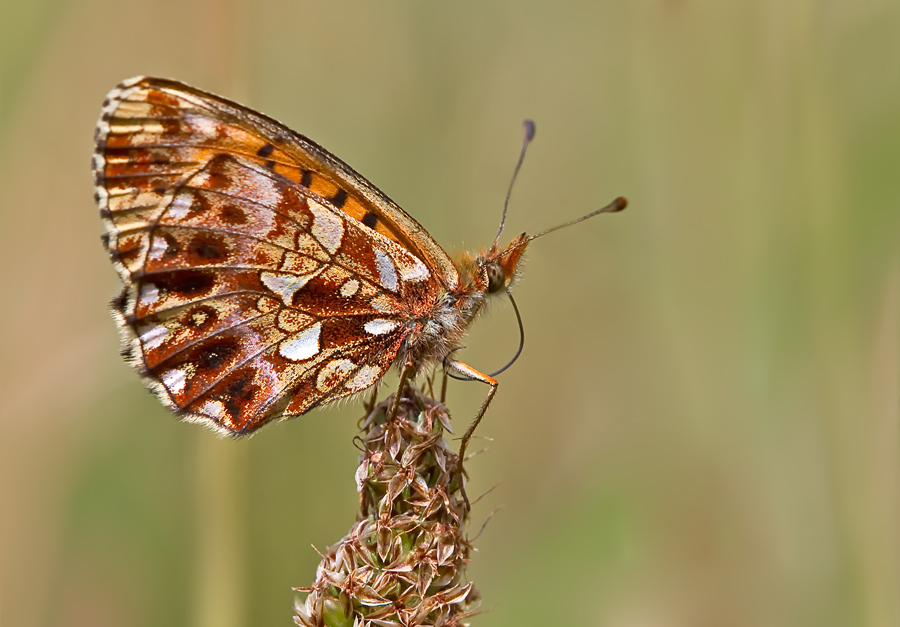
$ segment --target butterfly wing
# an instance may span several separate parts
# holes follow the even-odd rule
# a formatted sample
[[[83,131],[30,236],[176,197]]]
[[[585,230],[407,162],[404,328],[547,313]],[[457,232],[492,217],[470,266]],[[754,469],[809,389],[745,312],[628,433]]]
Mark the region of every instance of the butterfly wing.
[[[98,127],[94,169],[97,199],[106,228],[105,243],[125,286],[114,304],[127,357],[163,401],[190,420],[204,422],[230,435],[248,434],[274,418],[301,414],[316,406],[365,389],[380,378],[393,361],[408,331],[406,322],[431,308],[440,292],[457,285],[456,269],[443,251],[416,222],[367,181],[322,148],[268,118],[233,103],[169,80],[140,78],[127,81],[109,93]]]

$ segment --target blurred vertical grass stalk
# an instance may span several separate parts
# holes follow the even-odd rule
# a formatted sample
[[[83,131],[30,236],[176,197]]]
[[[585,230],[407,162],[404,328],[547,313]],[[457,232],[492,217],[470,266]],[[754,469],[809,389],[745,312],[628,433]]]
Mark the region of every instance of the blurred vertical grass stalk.
[[[225,440],[205,431],[194,433],[193,457],[196,469],[194,480],[197,543],[195,592],[192,625],[199,627],[240,627],[248,622],[247,579],[248,568],[247,521],[247,472],[249,453],[246,442]],[[252,9],[239,0],[200,0],[202,20],[197,23],[197,52],[207,65],[204,69],[208,76],[205,82],[213,92],[226,94],[237,101],[249,103],[248,86],[243,12]]]
[[[867,592],[863,605],[863,615],[870,625],[894,625],[900,617],[900,531],[896,526],[900,519],[900,463],[897,456],[897,448],[900,441],[900,248],[893,257],[881,291],[871,348],[869,404],[864,411],[875,418],[870,438],[872,449],[867,470],[880,480],[867,486],[864,496],[867,505],[854,526],[860,545],[862,579],[862,586]],[[886,546],[882,545],[881,538],[894,539]]]

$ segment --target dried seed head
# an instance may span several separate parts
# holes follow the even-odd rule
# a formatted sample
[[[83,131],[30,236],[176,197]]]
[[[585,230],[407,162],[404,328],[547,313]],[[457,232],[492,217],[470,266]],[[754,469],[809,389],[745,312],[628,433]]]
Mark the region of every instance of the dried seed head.
[[[297,601],[295,622],[303,627],[422,626],[448,627],[468,625],[465,620],[477,610],[481,596],[463,577],[472,547],[463,536],[468,515],[462,496],[456,457],[442,436],[450,420],[444,407],[411,386],[405,391],[395,419],[387,420],[391,397],[378,405],[364,420],[362,439],[364,451],[355,477],[360,497],[360,516],[346,537],[329,549],[319,565],[314,585],[296,589],[309,592],[305,601]]]

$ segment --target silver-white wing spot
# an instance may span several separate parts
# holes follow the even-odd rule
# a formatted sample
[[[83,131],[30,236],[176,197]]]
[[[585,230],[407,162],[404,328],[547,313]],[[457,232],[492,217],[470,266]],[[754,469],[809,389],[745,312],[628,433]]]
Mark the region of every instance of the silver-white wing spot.
[[[340,246],[344,233],[344,228],[343,221],[330,210],[314,200],[308,199],[308,206],[314,217],[312,228],[312,234],[330,254],[335,254]]]
[[[364,326],[365,331],[371,335],[382,335],[394,330],[399,324],[395,321],[384,319],[374,319],[365,323]]]
[[[184,389],[186,382],[186,372],[182,369],[173,369],[164,373],[162,377],[162,382],[169,391],[174,394],[180,394]]]
[[[167,327],[160,325],[153,325],[141,331],[140,338],[142,346],[146,349],[153,349],[158,347],[168,338],[169,332]]]
[[[174,200],[168,208],[168,217],[174,220],[180,220],[189,214],[194,201],[193,197],[189,194],[179,194]]]
[[[148,306],[155,304],[159,299],[159,291],[156,285],[152,283],[144,283],[141,287],[139,299],[142,304]]]
[[[221,401],[215,400],[209,400],[204,403],[201,409],[204,414],[208,415],[221,420],[226,416],[226,410],[224,405]]]
[[[293,297],[296,292],[304,287],[307,283],[321,272],[325,266],[319,268],[315,271],[305,275],[297,275],[293,274],[267,271],[261,273],[260,278],[263,284],[281,297],[285,304],[289,306],[292,304]]]
[[[169,247],[168,243],[163,237],[156,235],[153,238],[149,253],[150,258],[154,260],[161,260]]]
[[[279,347],[279,353],[288,360],[295,361],[302,361],[314,356],[319,352],[320,348],[319,342],[321,331],[321,323],[317,322],[306,329],[283,341]]]
[[[398,288],[398,281],[396,271],[393,263],[389,256],[380,250],[375,248],[376,264],[380,279],[381,285],[387,289],[396,292]]]
[[[413,255],[405,255],[398,264],[401,279],[405,281],[419,281],[427,279],[430,275],[427,267],[422,261]]]

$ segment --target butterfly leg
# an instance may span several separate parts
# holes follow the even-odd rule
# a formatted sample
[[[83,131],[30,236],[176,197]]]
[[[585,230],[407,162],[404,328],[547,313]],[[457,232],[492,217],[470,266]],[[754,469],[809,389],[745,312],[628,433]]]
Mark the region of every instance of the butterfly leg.
[[[377,399],[379,390],[378,384],[373,386],[373,391],[368,401],[366,401],[364,406],[365,410],[365,416],[362,421],[368,420],[371,414],[374,410],[377,403]]]
[[[446,402],[446,397],[449,375],[445,369],[442,376],[441,394],[440,397],[440,402],[445,405]]]
[[[490,389],[485,399],[472,422],[462,437],[458,459],[458,469],[463,483],[461,491],[466,504],[467,509],[470,509],[470,504],[464,486],[463,476],[464,474],[463,464],[468,444],[472,436],[482,419],[497,390],[498,382],[493,378],[478,371],[462,362],[452,360],[446,363],[451,368],[463,375],[471,379],[483,382],[489,385]]]
[[[407,361],[401,372],[399,385],[389,412],[387,419],[388,421],[392,420],[396,417],[403,392],[408,382],[414,373],[415,369],[415,364],[411,361]]]

